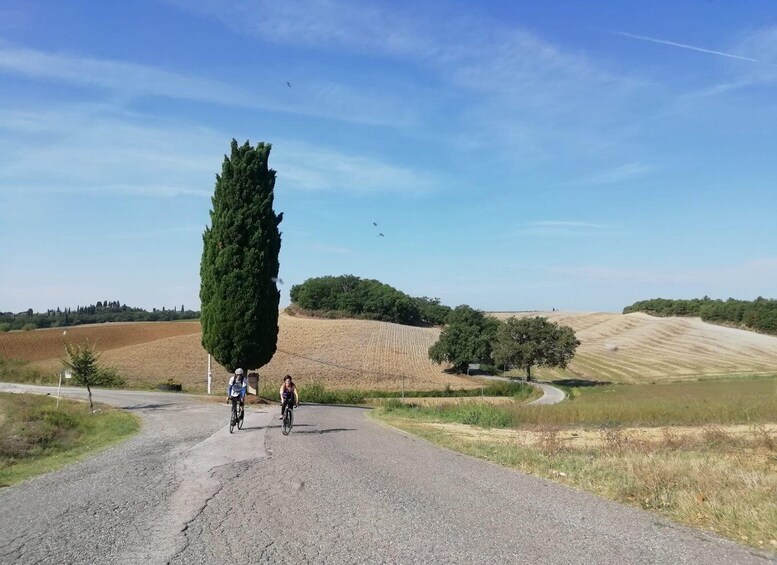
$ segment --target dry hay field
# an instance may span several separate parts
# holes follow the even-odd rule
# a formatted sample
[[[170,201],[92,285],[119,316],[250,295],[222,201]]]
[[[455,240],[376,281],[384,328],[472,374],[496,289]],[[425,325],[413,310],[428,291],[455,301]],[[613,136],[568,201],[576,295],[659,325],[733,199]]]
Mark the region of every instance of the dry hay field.
[[[438,338],[440,330],[432,328],[418,328],[389,323],[361,320],[335,320],[295,317],[280,313],[278,351],[271,362],[260,370],[263,382],[281,382],[283,375],[290,374],[302,385],[313,380],[320,380],[330,389],[349,388],[399,390],[403,385],[409,390],[441,389],[448,385],[454,388],[478,386],[467,379],[444,373],[443,367],[430,361],[427,356],[428,349]],[[68,329],[67,338],[77,340],[87,338],[98,346],[103,364],[117,368],[131,386],[163,383],[170,379],[180,382],[189,390],[205,390],[207,370],[207,354],[202,347],[199,322],[149,323],[140,322],[132,324],[102,324]],[[30,332],[11,332],[0,335],[0,356],[28,360],[45,371],[58,371],[63,348],[61,330],[37,330]],[[226,369],[214,363],[212,369],[216,391],[225,388],[229,376]],[[25,347],[18,345],[23,338]]]
[[[626,314],[561,312],[490,313],[497,318],[543,316],[554,322],[572,327],[581,343],[573,360],[566,370],[542,369],[536,372],[540,378],[556,379],[573,378],[620,383],[634,383],[743,375],[777,375],[777,337],[706,323],[697,318],[660,318],[641,313]]]
[[[80,344],[86,339],[100,351],[112,350],[121,347],[143,344],[165,338],[190,334],[200,334],[200,321],[183,321],[179,322],[108,323],[85,325],[62,328],[40,329],[32,331],[17,331],[0,333],[0,356],[7,359],[16,359],[28,361],[40,361],[58,359],[64,356],[64,340]]]
[[[574,329],[582,343],[571,365],[565,371],[542,369],[536,372],[542,379],[576,379],[633,383],[744,375],[777,374],[777,338],[710,324],[691,318],[658,318],[639,313],[625,315],[605,313],[524,312],[520,313],[492,313],[499,318],[542,315]],[[265,382],[279,382],[283,375],[290,374],[303,385],[313,379],[320,379],[328,388],[401,389],[403,374],[407,390],[439,389],[449,385],[456,388],[474,386],[468,379],[446,374],[441,366],[427,359],[427,350],[438,338],[440,330],[364,320],[331,320],[293,316],[281,312],[278,351],[271,363],[260,370]],[[66,338],[78,341],[88,338],[101,351],[103,364],[116,367],[131,385],[159,384],[173,378],[191,391],[205,388],[207,356],[200,344],[200,322],[153,322],[102,324],[69,328]],[[0,333],[0,357],[28,360],[46,371],[57,372],[63,351],[62,329]],[[226,386],[227,372],[221,366],[213,365],[214,387]]]

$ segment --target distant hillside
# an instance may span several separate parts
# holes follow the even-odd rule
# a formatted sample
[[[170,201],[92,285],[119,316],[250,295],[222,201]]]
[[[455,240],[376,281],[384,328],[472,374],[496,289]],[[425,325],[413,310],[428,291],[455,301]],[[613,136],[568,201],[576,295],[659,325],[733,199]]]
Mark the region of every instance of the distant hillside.
[[[117,301],[100,301],[87,306],[78,306],[74,309],[68,308],[61,308],[51,309],[41,313],[36,313],[31,309],[19,313],[5,312],[0,312],[0,331],[27,329],[66,327],[89,324],[112,322],[155,321],[189,320],[199,318],[199,311],[185,310],[182,304],[180,310],[175,305],[171,310],[164,307],[150,311],[140,308],[128,306]]]
[[[675,300],[659,298],[637,302],[623,309],[623,314],[642,312],[656,316],[688,316],[699,317],[704,321],[723,324],[729,324],[772,335],[777,335],[777,300],[760,297],[752,301],[736,300],[730,297],[727,301],[709,299],[706,295],[703,299],[681,300]]]
[[[660,318],[641,313],[627,314],[551,312],[490,314],[500,318],[541,315],[573,328],[582,343],[567,370],[539,369],[539,378],[642,383],[655,381],[704,378],[734,378],[739,375],[777,375],[777,337],[704,323],[697,318]],[[267,382],[278,383],[284,374],[291,374],[303,384],[319,379],[331,388],[380,388],[398,390],[403,384],[409,389],[473,386],[467,379],[444,373],[444,367],[431,362],[427,356],[428,348],[438,339],[440,330],[364,320],[333,320],[297,317],[281,314],[278,353],[260,373]],[[188,388],[205,388],[207,356],[201,345],[199,322],[104,324],[68,329],[68,338],[95,341],[105,363],[118,368],[131,385],[165,382],[169,378],[183,382]],[[0,357],[32,360],[38,366],[52,372],[59,371],[63,332],[55,330],[39,330],[34,332],[13,332],[0,334]],[[214,387],[226,386],[227,371],[214,365]]]
[[[713,325],[691,317],[660,318],[641,313],[626,314],[555,312],[508,313],[491,313],[499,319],[540,315],[574,329],[581,345],[567,370],[539,369],[539,378],[555,379],[566,378],[618,382],[646,382],[714,377],[731,377],[744,374],[777,375],[777,338],[733,328]]]

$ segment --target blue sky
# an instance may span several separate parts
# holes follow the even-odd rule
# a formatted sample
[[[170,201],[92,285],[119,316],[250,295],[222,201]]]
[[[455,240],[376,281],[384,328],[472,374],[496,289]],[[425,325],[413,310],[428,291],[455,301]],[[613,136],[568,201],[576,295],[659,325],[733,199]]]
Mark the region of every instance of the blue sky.
[[[558,309],[617,311],[639,298],[703,296],[749,298],[777,295],[777,12],[772,1],[608,2],[407,2],[207,0],[137,0],[133,2],[6,0],[0,6],[0,292],[0,311],[72,306],[108,299],[145,307],[198,306],[201,233],[207,223],[215,177],[231,139],[272,142],[271,166],[277,170],[276,209],[284,212],[281,272],[284,304],[291,286],[311,276],[348,273],[381,280],[408,292],[489,310]]]

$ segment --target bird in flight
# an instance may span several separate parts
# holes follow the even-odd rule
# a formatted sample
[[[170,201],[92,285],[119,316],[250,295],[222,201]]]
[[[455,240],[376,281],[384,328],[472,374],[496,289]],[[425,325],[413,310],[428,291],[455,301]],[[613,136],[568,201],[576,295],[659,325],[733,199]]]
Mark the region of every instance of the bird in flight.
[[[379,233],[378,236],[379,237],[385,237],[383,233]]]
[[[379,225],[375,222],[373,222],[373,225],[376,227]]]
[[[289,88],[291,88],[291,86],[290,82],[287,81],[286,83]]]

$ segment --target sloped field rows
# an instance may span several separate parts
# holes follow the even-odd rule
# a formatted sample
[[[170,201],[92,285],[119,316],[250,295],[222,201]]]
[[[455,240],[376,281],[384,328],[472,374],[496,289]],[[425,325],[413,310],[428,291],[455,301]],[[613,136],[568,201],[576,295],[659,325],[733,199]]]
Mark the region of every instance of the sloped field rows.
[[[543,369],[532,371],[537,376],[550,379],[573,378],[617,382],[639,382],[724,375],[777,373],[777,338],[708,324],[696,319],[681,318],[655,318],[642,314],[531,313],[493,314],[498,317],[544,315],[551,320],[574,327],[582,344],[567,370]],[[472,386],[471,381],[443,373],[443,367],[428,360],[427,350],[438,338],[439,330],[363,320],[327,320],[281,315],[279,321],[280,330],[277,353],[271,362],[261,369],[262,377],[278,384],[285,373],[304,383],[318,378],[332,388],[399,388],[404,385],[407,389]],[[103,362],[116,368],[132,382],[156,384],[172,378],[190,387],[204,388],[207,374],[207,355],[200,343],[199,323],[194,322],[94,325],[68,329],[68,337],[75,341],[88,337],[102,352]],[[32,332],[12,332],[0,335],[0,356],[33,361],[47,371],[57,371],[63,351],[61,330],[37,330]],[[229,376],[225,369],[214,364],[213,373],[219,389]]]
[[[740,330],[712,325],[693,318],[658,318],[640,313],[625,315],[616,314],[551,312],[547,313],[498,313],[494,315],[502,320],[514,314],[518,317],[542,315],[553,321],[572,327],[582,343],[567,371],[567,376],[614,382],[640,382],[664,379],[678,379],[741,373],[756,374],[777,374],[777,338]],[[541,369],[538,373],[541,377],[552,378],[560,376],[558,370]]]

